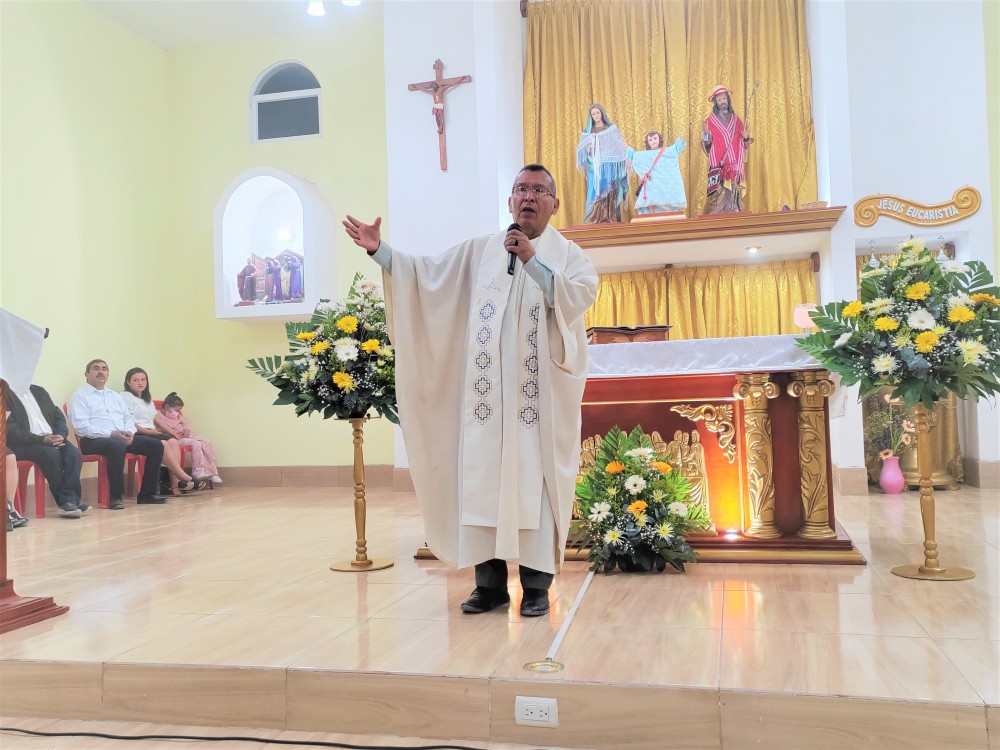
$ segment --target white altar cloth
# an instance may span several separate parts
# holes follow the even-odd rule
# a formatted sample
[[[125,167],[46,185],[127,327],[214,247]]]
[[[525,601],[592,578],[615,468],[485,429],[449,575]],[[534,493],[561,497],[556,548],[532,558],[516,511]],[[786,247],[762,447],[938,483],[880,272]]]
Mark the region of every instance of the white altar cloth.
[[[822,369],[822,365],[810,355],[795,345],[796,335],[764,336],[656,342],[638,342],[590,345],[589,350],[590,361],[589,378],[633,376],[652,376],[709,374],[751,372],[772,372],[815,369]]]

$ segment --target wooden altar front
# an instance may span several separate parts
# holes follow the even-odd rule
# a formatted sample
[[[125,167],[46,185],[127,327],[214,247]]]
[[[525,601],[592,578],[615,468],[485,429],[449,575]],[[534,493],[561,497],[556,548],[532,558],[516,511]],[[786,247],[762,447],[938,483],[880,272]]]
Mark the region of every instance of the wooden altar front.
[[[794,336],[631,344],[614,344],[591,348],[591,370],[582,405],[582,441],[604,435],[615,425],[627,432],[638,425],[652,437],[669,463],[687,476],[711,515],[712,525],[689,539],[702,561],[865,563],[836,521],[831,479],[828,396],[834,391],[827,372],[794,347]]]

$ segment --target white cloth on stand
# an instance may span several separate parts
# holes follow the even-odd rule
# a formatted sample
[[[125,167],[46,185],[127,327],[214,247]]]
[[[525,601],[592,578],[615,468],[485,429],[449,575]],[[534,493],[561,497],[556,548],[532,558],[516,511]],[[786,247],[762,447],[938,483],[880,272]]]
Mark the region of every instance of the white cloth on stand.
[[[6,381],[14,393],[22,393],[28,390],[33,378],[41,353],[45,333],[45,329],[33,324],[6,310],[0,308],[0,378]]]

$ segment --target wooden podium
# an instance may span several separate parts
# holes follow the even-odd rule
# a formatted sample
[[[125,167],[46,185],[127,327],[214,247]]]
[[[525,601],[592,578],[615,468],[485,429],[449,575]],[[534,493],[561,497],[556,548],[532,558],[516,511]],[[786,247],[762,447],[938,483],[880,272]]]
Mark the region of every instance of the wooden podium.
[[[622,326],[612,327],[596,326],[587,329],[588,342],[593,344],[664,341],[668,340],[670,325],[646,326],[628,327]]]

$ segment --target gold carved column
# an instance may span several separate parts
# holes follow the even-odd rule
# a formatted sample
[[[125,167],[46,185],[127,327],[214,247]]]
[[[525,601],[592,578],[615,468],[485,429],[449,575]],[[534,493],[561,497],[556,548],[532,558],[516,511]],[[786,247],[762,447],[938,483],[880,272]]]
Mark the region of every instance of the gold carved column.
[[[793,381],[787,386],[787,394],[799,400],[798,431],[798,449],[801,499],[803,504],[803,523],[797,534],[801,539],[825,539],[836,538],[836,532],[829,526],[829,480],[827,472],[827,440],[826,436],[825,399],[833,393],[834,387],[825,370],[795,372]]]
[[[744,403],[744,441],[747,457],[749,498],[751,514],[751,526],[744,532],[744,536],[761,539],[774,539],[782,536],[775,523],[775,494],[773,478],[773,455],[771,421],[768,411],[768,400],[778,397],[779,390],[776,384],[771,382],[767,373],[736,374],[737,384],[733,391],[735,396],[742,398]]]

